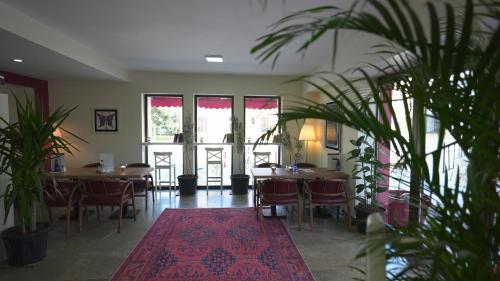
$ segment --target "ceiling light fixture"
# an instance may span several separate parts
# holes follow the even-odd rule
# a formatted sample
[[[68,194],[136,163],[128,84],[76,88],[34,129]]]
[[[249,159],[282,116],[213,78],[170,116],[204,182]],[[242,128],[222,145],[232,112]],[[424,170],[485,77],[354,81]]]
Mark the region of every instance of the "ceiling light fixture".
[[[13,61],[18,63],[22,63],[24,61],[22,59],[14,58]]]
[[[223,57],[220,55],[206,55],[205,58],[207,62],[222,63],[223,61]]]

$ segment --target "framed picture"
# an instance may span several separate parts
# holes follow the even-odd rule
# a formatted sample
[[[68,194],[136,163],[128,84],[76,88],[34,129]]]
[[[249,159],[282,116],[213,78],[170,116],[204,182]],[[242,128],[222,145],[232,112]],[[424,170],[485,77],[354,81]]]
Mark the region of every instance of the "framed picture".
[[[95,109],[94,112],[94,128],[95,132],[118,132],[118,121],[117,110],[115,109]]]
[[[336,150],[337,153],[340,153],[341,147],[341,124],[338,123],[333,121],[328,121],[327,119],[326,123],[325,140],[325,147],[331,149]],[[327,106],[330,107],[334,108],[335,107],[334,103],[327,103]]]

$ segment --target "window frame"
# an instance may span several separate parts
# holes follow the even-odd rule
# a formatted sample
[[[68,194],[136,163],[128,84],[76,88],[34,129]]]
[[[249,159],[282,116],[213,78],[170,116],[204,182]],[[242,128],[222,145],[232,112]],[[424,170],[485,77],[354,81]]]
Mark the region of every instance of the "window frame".
[[[198,139],[198,134],[197,130],[198,126],[198,122],[197,117],[198,117],[197,106],[197,99],[200,97],[216,97],[231,98],[231,117],[234,116],[234,99],[235,99],[234,95],[214,94],[195,94],[193,102],[194,120],[194,135],[195,145],[199,144]],[[194,149],[194,157],[195,173],[198,177],[198,148]],[[234,155],[231,152],[231,173],[234,174],[234,163],[233,159]],[[234,125],[232,122],[231,127],[231,133],[234,137]],[[210,144],[225,144],[222,142],[218,143],[207,143]],[[232,151],[232,145],[231,150]]]
[[[277,99],[278,101],[278,115],[282,113],[282,96],[276,95],[245,95],[243,98],[243,115],[244,135],[244,139],[246,139],[246,108],[245,106],[247,98],[270,98]],[[262,144],[260,145],[277,145],[278,147],[278,163],[276,163],[281,165],[282,159],[282,154],[281,143],[277,144],[272,143]],[[243,171],[247,170],[246,169],[246,155],[243,155]],[[278,134],[281,134],[281,127],[278,132]],[[248,144],[244,142],[244,146]]]
[[[153,97],[180,97],[181,99],[182,108],[181,129],[184,123],[185,112],[184,99],[184,95],[182,94],[143,94],[143,115],[144,121],[143,138],[143,142],[147,144],[144,147],[144,159],[145,163],[148,163],[148,155],[149,143],[153,143],[154,144],[156,142],[148,142],[148,128],[149,130],[148,121],[148,98]]]

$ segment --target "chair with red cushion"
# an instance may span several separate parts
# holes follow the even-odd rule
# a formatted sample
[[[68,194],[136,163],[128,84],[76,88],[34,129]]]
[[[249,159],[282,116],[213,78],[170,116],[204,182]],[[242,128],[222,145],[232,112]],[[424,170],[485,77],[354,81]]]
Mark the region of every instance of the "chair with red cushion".
[[[80,202],[79,219],[79,227],[81,232],[82,224],[83,208],[90,206],[100,207],[101,206],[119,206],[119,211],[118,227],[117,232],[120,233],[121,223],[122,225],[123,208],[127,206],[130,200],[133,210],[134,222],[136,219],[136,212],[134,196],[134,191],[132,187],[132,181],[112,180],[91,180],[87,182],[87,187],[82,194]],[[100,216],[98,211],[97,215],[99,220]]]
[[[66,208],[66,224],[65,231],[66,237],[69,233],[70,224],[71,216],[71,210],[74,204],[80,200],[81,190],[80,191],[81,183],[74,181],[54,181],[53,183],[49,183],[45,186],[44,193],[44,197],[47,208],[49,219],[52,224],[52,207],[61,207]]]
[[[153,203],[154,205],[155,203],[155,189],[153,185],[153,178],[151,174],[147,175],[142,179],[133,179],[134,196],[139,197],[145,197],[145,210],[149,209],[148,208],[148,192],[150,189],[152,193]],[[150,168],[150,165],[145,163],[132,163],[125,166],[128,168]]]
[[[263,207],[269,207],[278,205],[291,206],[296,206],[298,210],[298,226],[301,231],[301,224],[302,214],[300,206],[299,194],[298,190],[297,181],[294,179],[270,179],[259,182],[258,187],[259,192],[258,193],[257,207],[258,209],[258,217],[262,227],[263,219]]]
[[[346,181],[342,179],[317,179],[310,181],[306,181],[304,188],[304,208],[309,207],[310,225],[311,232],[313,229],[313,208],[317,206],[345,206],[348,217],[348,227],[351,228],[351,217],[349,205],[348,206],[349,199],[346,192]],[[338,211],[337,213],[337,222],[338,220]]]

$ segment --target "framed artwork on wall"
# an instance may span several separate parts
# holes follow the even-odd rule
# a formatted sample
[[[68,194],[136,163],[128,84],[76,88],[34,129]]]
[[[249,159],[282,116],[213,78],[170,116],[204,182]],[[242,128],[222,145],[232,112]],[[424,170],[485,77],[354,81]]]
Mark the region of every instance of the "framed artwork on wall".
[[[97,132],[118,132],[118,119],[117,110],[115,109],[95,109],[94,112],[94,131]]]
[[[325,144],[326,148],[333,149],[336,153],[340,153],[341,147],[341,124],[338,123],[333,121],[328,121],[327,119],[326,123],[325,136]],[[330,107],[334,108],[335,107],[334,103],[327,103],[327,106]]]

